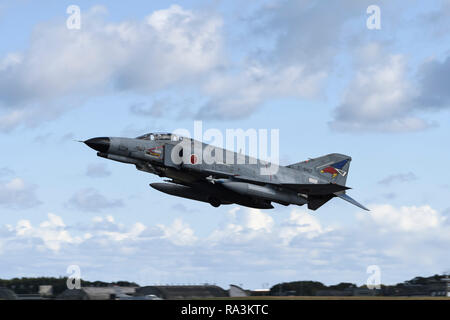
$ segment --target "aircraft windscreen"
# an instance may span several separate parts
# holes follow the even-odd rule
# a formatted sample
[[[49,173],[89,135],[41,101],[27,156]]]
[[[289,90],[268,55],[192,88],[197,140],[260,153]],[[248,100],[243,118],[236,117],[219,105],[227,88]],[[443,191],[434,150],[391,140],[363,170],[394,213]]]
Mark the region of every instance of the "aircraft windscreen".
[[[176,135],[168,133],[149,133],[137,137],[136,139],[147,140],[158,140],[175,141],[179,141],[183,139],[181,138]]]

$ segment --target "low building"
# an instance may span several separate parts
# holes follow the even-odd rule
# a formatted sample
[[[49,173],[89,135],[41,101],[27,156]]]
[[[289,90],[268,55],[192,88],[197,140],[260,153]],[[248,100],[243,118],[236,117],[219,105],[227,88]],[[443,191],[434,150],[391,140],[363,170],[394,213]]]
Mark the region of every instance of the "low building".
[[[39,288],[39,292],[38,292],[40,296],[45,297],[49,297],[53,296],[53,286],[51,285],[40,285]]]
[[[173,300],[178,299],[186,299],[209,298],[213,298],[228,297],[228,292],[220,287],[213,285],[182,285],[176,286],[150,286],[140,287],[136,289],[135,296],[141,296],[154,295],[160,298],[165,299]]]
[[[133,296],[136,290],[136,287],[83,287],[80,289],[67,289],[57,297],[57,299],[64,300],[114,300],[119,295],[126,295]]]
[[[265,288],[263,289],[255,289],[250,291],[250,295],[253,296],[269,296],[270,294],[270,289]]]
[[[228,293],[229,291],[229,297],[246,297],[250,295],[247,291],[240,287],[236,285],[232,285],[231,283]]]
[[[444,276],[436,275],[429,277],[417,277],[411,280],[403,282],[393,286],[387,286],[382,289],[382,294],[386,296],[447,296],[447,284]]]
[[[4,287],[0,287],[0,300],[17,300],[17,296],[16,295],[13,291],[9,289]]]

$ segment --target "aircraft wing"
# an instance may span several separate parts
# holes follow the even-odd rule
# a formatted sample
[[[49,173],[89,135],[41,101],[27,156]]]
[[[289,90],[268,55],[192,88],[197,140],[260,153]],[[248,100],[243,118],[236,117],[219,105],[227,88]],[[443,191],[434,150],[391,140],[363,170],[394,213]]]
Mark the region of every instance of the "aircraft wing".
[[[235,174],[231,174],[226,172],[215,170],[207,169],[203,169],[200,171],[206,175],[211,175],[218,178],[228,178],[236,180],[243,181],[255,184],[262,185],[268,184],[268,182],[252,177]],[[282,185],[276,182],[270,182],[270,184],[277,185]]]
[[[299,193],[310,195],[327,195],[346,190],[351,188],[338,184],[328,183],[326,184],[281,184],[281,186],[288,188],[295,191]]]
[[[230,178],[234,180],[238,180],[255,184],[262,185],[270,184],[289,189],[296,191],[296,192],[311,195],[327,195],[346,190],[351,188],[341,185],[332,183],[320,184],[284,184],[276,182],[272,182],[262,181],[256,178],[228,173],[216,170],[204,169],[203,172],[207,174],[212,175],[219,178]]]

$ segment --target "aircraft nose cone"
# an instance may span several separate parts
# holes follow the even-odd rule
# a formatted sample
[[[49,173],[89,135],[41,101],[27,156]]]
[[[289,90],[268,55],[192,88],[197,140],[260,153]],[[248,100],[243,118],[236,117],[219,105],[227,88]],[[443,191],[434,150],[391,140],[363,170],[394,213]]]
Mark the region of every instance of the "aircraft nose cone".
[[[100,152],[104,153],[108,152],[110,145],[110,138],[106,137],[96,137],[98,138],[93,138],[85,141],[83,142],[91,148]]]

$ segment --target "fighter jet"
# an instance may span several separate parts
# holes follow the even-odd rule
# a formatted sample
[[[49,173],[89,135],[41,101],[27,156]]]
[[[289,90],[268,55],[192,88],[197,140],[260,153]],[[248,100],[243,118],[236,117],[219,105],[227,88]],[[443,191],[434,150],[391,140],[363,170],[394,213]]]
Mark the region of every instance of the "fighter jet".
[[[285,166],[276,166],[276,172],[262,172],[273,164],[252,157],[217,147],[192,139],[169,133],[149,133],[135,138],[113,137],[98,137],[83,141],[88,146],[97,151],[97,156],[111,160],[134,165],[139,170],[167,178],[165,182],[149,184],[152,188],[167,194],[208,203],[215,207],[228,204],[237,204],[248,207],[262,209],[271,209],[275,203],[287,206],[291,204],[300,206],[305,205],[311,210],[316,210],[333,198],[338,197],[365,210],[369,210],[345,193],[349,188],[346,184],[351,158],[345,155],[334,153]]]

